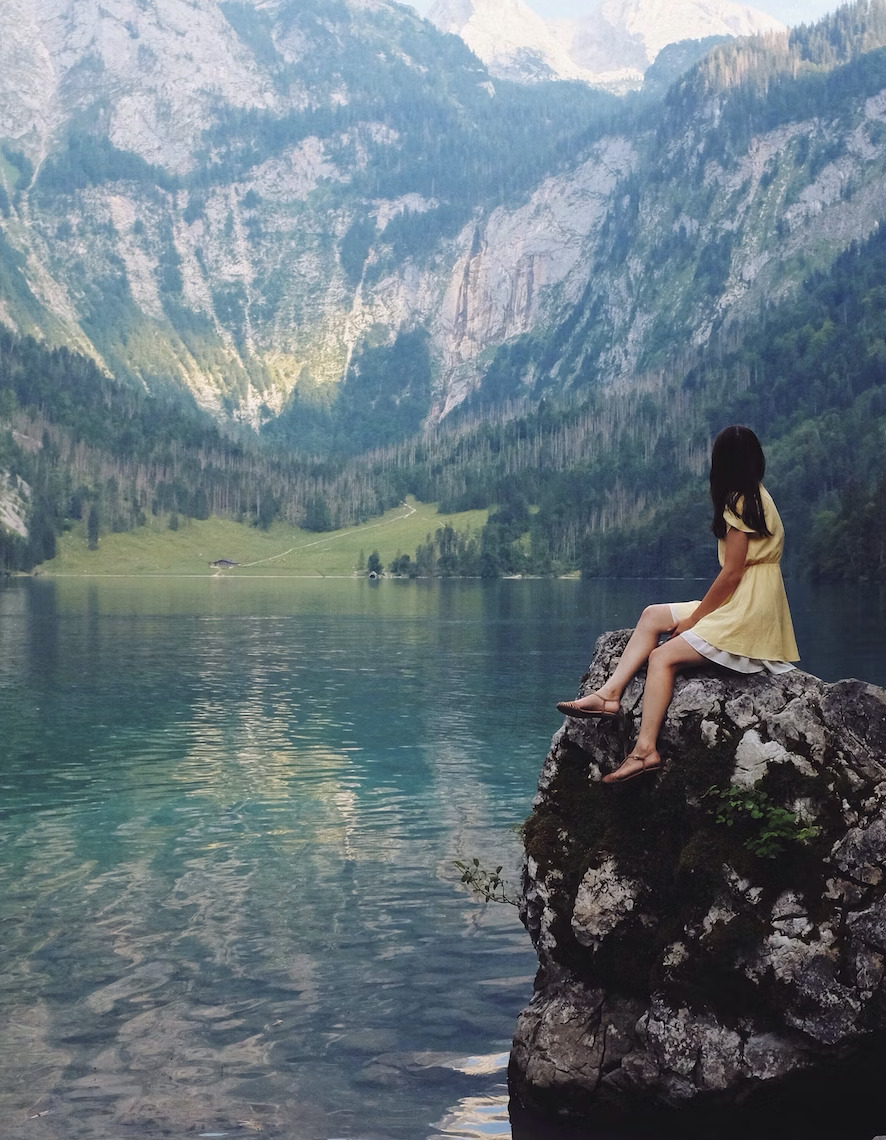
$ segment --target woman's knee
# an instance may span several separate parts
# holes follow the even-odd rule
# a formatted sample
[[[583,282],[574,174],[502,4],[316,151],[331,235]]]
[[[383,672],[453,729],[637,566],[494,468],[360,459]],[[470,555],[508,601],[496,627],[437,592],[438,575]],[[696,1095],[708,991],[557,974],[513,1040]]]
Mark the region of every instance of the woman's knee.
[[[663,642],[652,650],[649,656],[647,669],[654,672],[659,671],[669,670],[675,673],[698,663],[703,662],[703,658],[682,638],[673,638]]]
[[[661,632],[671,628],[674,623],[670,608],[667,604],[653,604],[646,607],[642,612],[637,625],[645,628]]]
[[[683,662],[677,658],[674,652],[674,646],[668,641],[656,646],[649,655],[649,661],[647,669],[655,673],[668,670],[674,673],[683,668]]]
[[[647,671],[655,671],[667,667],[666,655],[661,652],[665,648],[665,644],[657,646],[652,650],[649,656],[647,666]]]

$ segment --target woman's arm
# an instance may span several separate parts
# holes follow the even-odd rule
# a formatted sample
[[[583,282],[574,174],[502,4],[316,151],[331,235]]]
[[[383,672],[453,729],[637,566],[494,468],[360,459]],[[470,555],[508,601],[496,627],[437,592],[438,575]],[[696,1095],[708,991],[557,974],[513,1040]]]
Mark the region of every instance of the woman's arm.
[[[682,619],[671,632],[670,636],[674,637],[691,628],[702,618],[717,609],[734,593],[745,571],[750,537],[749,533],[728,527],[725,540],[724,563],[722,569],[693,613],[687,618]]]

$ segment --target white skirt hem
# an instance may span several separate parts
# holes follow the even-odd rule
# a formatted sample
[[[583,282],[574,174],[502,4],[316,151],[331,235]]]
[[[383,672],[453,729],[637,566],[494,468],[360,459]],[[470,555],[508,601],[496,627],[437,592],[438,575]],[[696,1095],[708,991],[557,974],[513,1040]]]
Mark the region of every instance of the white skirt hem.
[[[681,634],[690,646],[707,659],[736,672],[747,674],[767,671],[773,674],[779,674],[794,670],[795,666],[787,661],[753,658],[718,649],[689,629]],[[671,605],[672,616],[676,622],[677,617]]]

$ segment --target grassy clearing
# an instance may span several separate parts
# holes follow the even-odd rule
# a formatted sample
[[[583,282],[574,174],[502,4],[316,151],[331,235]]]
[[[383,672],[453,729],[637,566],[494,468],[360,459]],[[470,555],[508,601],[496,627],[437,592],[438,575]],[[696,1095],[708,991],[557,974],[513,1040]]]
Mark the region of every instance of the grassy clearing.
[[[361,559],[377,551],[385,567],[400,553],[414,554],[416,547],[446,523],[458,531],[478,530],[486,523],[486,510],[440,515],[434,506],[410,500],[406,504],[360,526],[319,534],[277,522],[267,531],[215,517],[205,521],[180,518],[179,530],[169,531],[167,519],[152,519],[149,525],[132,532],[102,535],[97,551],[89,551],[83,523],[59,537],[57,557],[40,565],[39,573],[63,575],[174,575],[209,576],[218,573],[233,576],[347,576],[356,572]],[[219,572],[208,564],[222,558],[239,565]]]

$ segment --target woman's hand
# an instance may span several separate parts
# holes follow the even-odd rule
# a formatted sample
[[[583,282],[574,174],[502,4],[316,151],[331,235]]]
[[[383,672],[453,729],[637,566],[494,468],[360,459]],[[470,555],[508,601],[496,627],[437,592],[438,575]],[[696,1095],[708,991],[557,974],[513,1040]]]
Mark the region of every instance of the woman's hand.
[[[682,619],[675,625],[669,633],[668,640],[673,639],[694,626],[695,622],[692,616]]]

